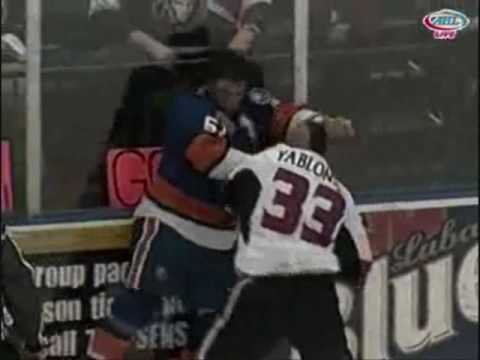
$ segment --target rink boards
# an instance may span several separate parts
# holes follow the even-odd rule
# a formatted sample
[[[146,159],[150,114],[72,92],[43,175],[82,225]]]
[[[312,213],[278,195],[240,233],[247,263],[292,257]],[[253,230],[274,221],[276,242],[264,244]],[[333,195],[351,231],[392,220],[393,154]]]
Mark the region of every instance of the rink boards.
[[[478,356],[478,198],[363,205],[362,210],[366,216],[376,261],[362,293],[342,284],[338,286],[342,314],[346,321],[346,332],[352,352],[364,359],[472,359]],[[83,354],[94,321],[103,318],[108,311],[110,299],[107,290],[122,281],[128,268],[130,233],[132,222],[129,218],[95,220],[87,219],[14,226],[7,228],[36,268],[35,280],[44,297],[44,313],[48,333],[55,338],[50,351],[51,358],[74,359]],[[155,324],[138,337],[139,348],[165,347],[179,345],[185,340],[181,324]],[[273,360],[295,358],[295,353],[284,346],[276,350]],[[175,304],[175,299],[166,299],[167,304]]]

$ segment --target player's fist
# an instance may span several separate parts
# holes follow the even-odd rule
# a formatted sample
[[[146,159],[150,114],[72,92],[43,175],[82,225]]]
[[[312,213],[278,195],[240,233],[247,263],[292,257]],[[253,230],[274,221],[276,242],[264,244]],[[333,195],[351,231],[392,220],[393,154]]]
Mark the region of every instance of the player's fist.
[[[355,136],[355,131],[352,124],[352,121],[346,118],[341,116],[337,117],[325,116],[323,123],[326,133],[329,139],[334,139],[332,140],[343,138],[349,138]]]

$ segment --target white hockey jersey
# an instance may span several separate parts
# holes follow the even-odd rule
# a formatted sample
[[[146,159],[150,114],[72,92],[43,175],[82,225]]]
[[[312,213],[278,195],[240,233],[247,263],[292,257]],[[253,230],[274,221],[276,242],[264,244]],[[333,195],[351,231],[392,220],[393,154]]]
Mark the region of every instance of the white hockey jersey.
[[[240,234],[235,264],[239,271],[250,276],[336,273],[340,271],[340,262],[334,251],[336,238],[341,228],[348,230],[354,242],[361,260],[371,262],[372,256],[366,232],[349,191],[335,178],[325,158],[311,151],[294,148],[281,144],[254,155],[247,155],[231,148],[223,161],[211,171],[210,176],[219,179],[229,179],[233,196],[232,202],[235,211],[240,218]]]

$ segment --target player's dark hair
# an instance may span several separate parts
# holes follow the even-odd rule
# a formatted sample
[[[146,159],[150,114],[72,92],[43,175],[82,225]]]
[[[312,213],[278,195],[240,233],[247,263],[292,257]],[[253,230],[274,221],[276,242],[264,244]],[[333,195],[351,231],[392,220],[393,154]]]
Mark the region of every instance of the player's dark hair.
[[[250,83],[255,69],[255,65],[243,56],[231,50],[217,50],[210,53],[207,69],[207,79],[209,82],[221,79],[225,79],[233,81],[246,81]]]

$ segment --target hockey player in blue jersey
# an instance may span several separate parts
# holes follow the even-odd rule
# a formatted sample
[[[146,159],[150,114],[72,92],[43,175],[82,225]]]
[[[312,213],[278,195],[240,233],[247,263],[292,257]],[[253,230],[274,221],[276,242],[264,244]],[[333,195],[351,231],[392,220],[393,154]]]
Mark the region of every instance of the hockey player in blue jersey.
[[[301,106],[281,102],[262,89],[248,89],[251,65],[248,61],[232,52],[223,51],[211,57],[209,68],[209,84],[195,93],[185,92],[176,94],[164,112],[164,152],[159,171],[159,178],[153,189],[146,194],[134,214],[136,219],[133,240],[135,245],[125,289],[114,298],[111,316],[96,331],[89,344],[88,355],[94,359],[122,360],[139,330],[151,323],[168,316],[180,319],[185,314],[182,325],[175,329],[177,336],[175,346],[182,350],[171,352],[171,359],[190,359],[215,317],[222,309],[228,295],[228,290],[234,283],[233,254],[236,236],[236,221],[225,206],[224,183],[207,178],[205,172],[222,160],[227,144],[245,152],[254,153],[283,139],[288,132],[288,123],[294,119],[323,123],[327,137],[353,136],[353,131],[350,121],[340,118],[331,118]],[[176,299],[177,317],[165,309],[168,299]]]

